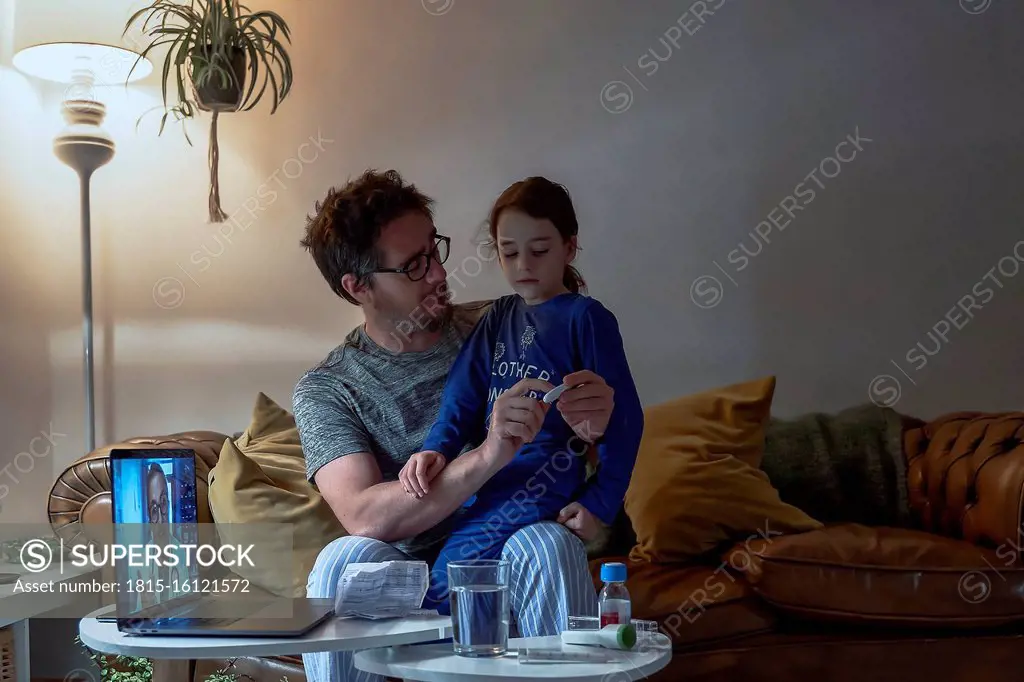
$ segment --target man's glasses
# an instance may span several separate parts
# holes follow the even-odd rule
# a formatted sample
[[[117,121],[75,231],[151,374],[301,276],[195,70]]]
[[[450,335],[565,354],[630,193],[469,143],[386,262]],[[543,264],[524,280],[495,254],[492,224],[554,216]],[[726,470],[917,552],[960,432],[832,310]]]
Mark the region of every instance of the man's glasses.
[[[377,273],[390,273],[405,274],[411,281],[418,281],[424,278],[429,271],[432,260],[437,260],[439,264],[444,264],[450,253],[450,238],[442,235],[436,235],[434,245],[429,253],[422,253],[412,258],[399,268],[379,268],[370,272]]]
[[[148,511],[151,521],[162,522],[167,522],[166,509],[168,505],[168,499],[165,493],[160,498],[149,503]]]

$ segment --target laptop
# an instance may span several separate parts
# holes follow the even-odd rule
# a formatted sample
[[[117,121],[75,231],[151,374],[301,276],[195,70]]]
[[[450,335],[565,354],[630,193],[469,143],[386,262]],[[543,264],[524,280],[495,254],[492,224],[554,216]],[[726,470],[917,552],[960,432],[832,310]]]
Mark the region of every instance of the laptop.
[[[115,621],[120,632],[139,635],[297,637],[305,634],[332,616],[335,607],[332,599],[292,598],[246,594],[200,594],[188,587],[202,581],[219,579],[205,568],[201,577],[198,562],[187,560],[185,551],[177,552],[184,545],[211,542],[198,537],[195,454],[191,449],[112,449],[110,454],[112,486],[111,499],[115,542],[119,545],[153,545],[170,548],[180,556],[176,566],[139,566],[140,561],[124,559],[114,561],[118,585]],[[124,589],[130,582],[140,589]],[[159,583],[162,590],[153,589]]]

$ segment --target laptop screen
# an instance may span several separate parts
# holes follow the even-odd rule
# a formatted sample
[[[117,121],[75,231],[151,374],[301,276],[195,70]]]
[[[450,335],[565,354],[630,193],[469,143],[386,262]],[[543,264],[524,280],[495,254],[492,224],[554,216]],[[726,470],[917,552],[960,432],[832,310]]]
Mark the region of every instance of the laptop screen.
[[[116,450],[111,453],[112,479],[112,514],[115,527],[115,541],[122,545],[152,545],[175,548],[197,542],[197,525],[195,456],[192,450],[141,449],[137,450]],[[185,550],[173,549],[178,558],[177,565],[163,558],[158,562],[119,560],[114,567],[121,587],[117,593],[117,611],[120,618],[190,593],[198,575],[198,565],[193,561],[187,561]]]

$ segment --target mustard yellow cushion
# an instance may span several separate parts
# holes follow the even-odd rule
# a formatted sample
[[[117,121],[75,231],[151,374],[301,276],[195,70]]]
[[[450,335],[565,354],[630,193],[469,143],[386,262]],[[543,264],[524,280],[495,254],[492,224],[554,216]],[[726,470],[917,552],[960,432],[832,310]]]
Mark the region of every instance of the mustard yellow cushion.
[[[816,530],[823,525],[797,508],[782,502],[767,476],[759,468],[775,385],[775,376],[686,396],[645,409],[645,428],[624,507],[638,539],[629,556],[634,561],[667,562],[688,560],[728,542],[759,534],[783,534]]]
[[[320,550],[334,539],[347,534],[322,496],[306,479],[305,464],[294,417],[264,394],[259,393],[250,426],[236,441],[226,440],[217,463],[209,475],[209,502],[222,542],[232,542],[232,537],[255,545],[249,555],[254,565],[232,567],[233,572],[257,585],[278,595],[295,597],[304,596],[308,575]],[[237,524],[269,524],[255,526],[261,537],[253,538],[253,531]]]

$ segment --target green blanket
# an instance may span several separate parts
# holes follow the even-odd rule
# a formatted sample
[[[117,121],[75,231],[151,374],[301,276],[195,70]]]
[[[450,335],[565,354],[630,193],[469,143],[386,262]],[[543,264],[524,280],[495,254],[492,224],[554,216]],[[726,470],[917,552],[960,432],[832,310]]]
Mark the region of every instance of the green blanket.
[[[766,432],[765,450],[761,468],[779,492],[781,499],[825,523],[847,522],[898,527],[910,527],[910,518],[906,481],[906,465],[902,445],[902,418],[895,410],[868,403],[833,414],[812,413],[788,419],[772,418]]]

